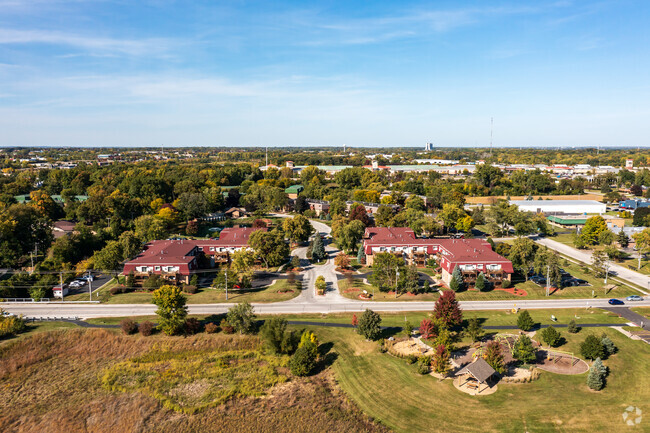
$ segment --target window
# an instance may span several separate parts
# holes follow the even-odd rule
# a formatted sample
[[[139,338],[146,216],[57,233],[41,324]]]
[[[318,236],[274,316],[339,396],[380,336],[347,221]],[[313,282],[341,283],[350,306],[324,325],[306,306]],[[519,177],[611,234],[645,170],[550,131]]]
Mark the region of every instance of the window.
[[[215,248],[213,247],[209,247],[209,251],[214,252],[215,250]]]
[[[155,271],[160,271],[161,270],[160,266],[155,266]]]
[[[500,265],[496,264],[490,264],[486,266],[488,270],[498,270],[500,269]]]

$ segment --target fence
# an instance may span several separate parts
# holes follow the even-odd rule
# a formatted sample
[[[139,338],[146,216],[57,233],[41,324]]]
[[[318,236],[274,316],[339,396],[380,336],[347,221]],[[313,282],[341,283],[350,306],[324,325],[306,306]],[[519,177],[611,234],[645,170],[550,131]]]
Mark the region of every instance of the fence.
[[[0,298],[0,302],[11,302],[15,303],[28,302],[51,302],[51,299],[49,298],[33,299],[35,298]]]

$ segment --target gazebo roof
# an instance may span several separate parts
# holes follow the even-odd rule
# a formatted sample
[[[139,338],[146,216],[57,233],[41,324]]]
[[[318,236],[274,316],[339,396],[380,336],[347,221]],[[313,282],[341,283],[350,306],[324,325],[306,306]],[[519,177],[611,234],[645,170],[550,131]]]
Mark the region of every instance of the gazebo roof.
[[[484,382],[496,372],[482,357],[478,357],[475,361],[461,369],[456,375],[469,374],[472,376],[480,383]]]

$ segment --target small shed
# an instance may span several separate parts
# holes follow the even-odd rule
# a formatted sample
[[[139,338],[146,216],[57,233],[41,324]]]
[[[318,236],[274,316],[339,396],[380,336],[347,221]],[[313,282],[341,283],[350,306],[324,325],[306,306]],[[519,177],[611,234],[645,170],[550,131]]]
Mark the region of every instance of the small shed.
[[[473,362],[462,368],[456,375],[457,377],[462,378],[459,387],[467,386],[467,388],[472,389],[478,393],[490,387],[487,382],[496,372],[481,356]]]

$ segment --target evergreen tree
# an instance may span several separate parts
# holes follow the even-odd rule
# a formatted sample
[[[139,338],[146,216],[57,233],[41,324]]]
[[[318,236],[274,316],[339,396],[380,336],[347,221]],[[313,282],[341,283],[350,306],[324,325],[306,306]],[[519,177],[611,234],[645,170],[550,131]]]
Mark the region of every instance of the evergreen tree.
[[[603,364],[601,359],[597,358],[594,362],[592,366],[592,369],[596,370],[603,378],[607,376],[608,372],[608,368]]]
[[[571,320],[568,325],[567,330],[570,333],[574,334],[579,332],[579,328],[576,323],[575,320]]]
[[[358,321],[357,332],[364,337],[369,340],[376,340],[381,334],[381,330],[380,325],[382,320],[380,315],[372,310],[366,309],[359,319]]]
[[[601,342],[598,338],[593,335],[589,335],[585,340],[580,346],[580,351],[583,357],[587,359],[595,360],[597,358],[603,358],[605,355],[605,350]]]
[[[629,244],[630,240],[629,238],[622,229],[621,229],[617,237],[617,240],[619,244],[622,248],[627,248]]]
[[[455,266],[455,267],[452,273],[452,277],[450,283],[450,288],[455,292],[463,288],[463,280],[461,272],[458,266]]]
[[[133,289],[135,285],[135,277],[134,272],[132,269],[127,276],[125,284],[128,289]]]
[[[523,310],[519,315],[517,321],[517,327],[522,330],[525,331],[529,331],[533,328],[534,324],[534,322],[527,310]]]
[[[365,254],[363,250],[363,246],[361,246],[358,248],[357,257],[357,261],[359,265],[361,265],[365,263]]]
[[[517,340],[514,345],[512,354],[514,358],[524,363],[533,363],[536,359],[536,350],[533,346],[531,339],[525,335],[521,335]]]
[[[592,389],[598,391],[604,388],[604,379],[602,375],[598,371],[592,367],[587,378],[587,385]]]
[[[601,337],[601,343],[605,351],[608,356],[613,354],[617,352],[618,349],[611,339],[605,334]]]
[[[231,307],[227,313],[227,320],[234,330],[242,334],[252,334],[255,332],[256,324],[256,317],[253,311],[253,308],[249,302],[241,302]]]
[[[320,237],[317,233],[313,241],[312,252],[312,256],[313,260],[319,262],[325,259],[326,255],[324,245]]]
[[[485,291],[487,287],[485,279],[483,272],[480,272],[475,282],[475,288],[480,291]]]
[[[436,346],[432,361],[432,366],[434,371],[439,374],[445,374],[452,368],[449,362],[450,358],[450,354],[446,346],[442,345]]]

